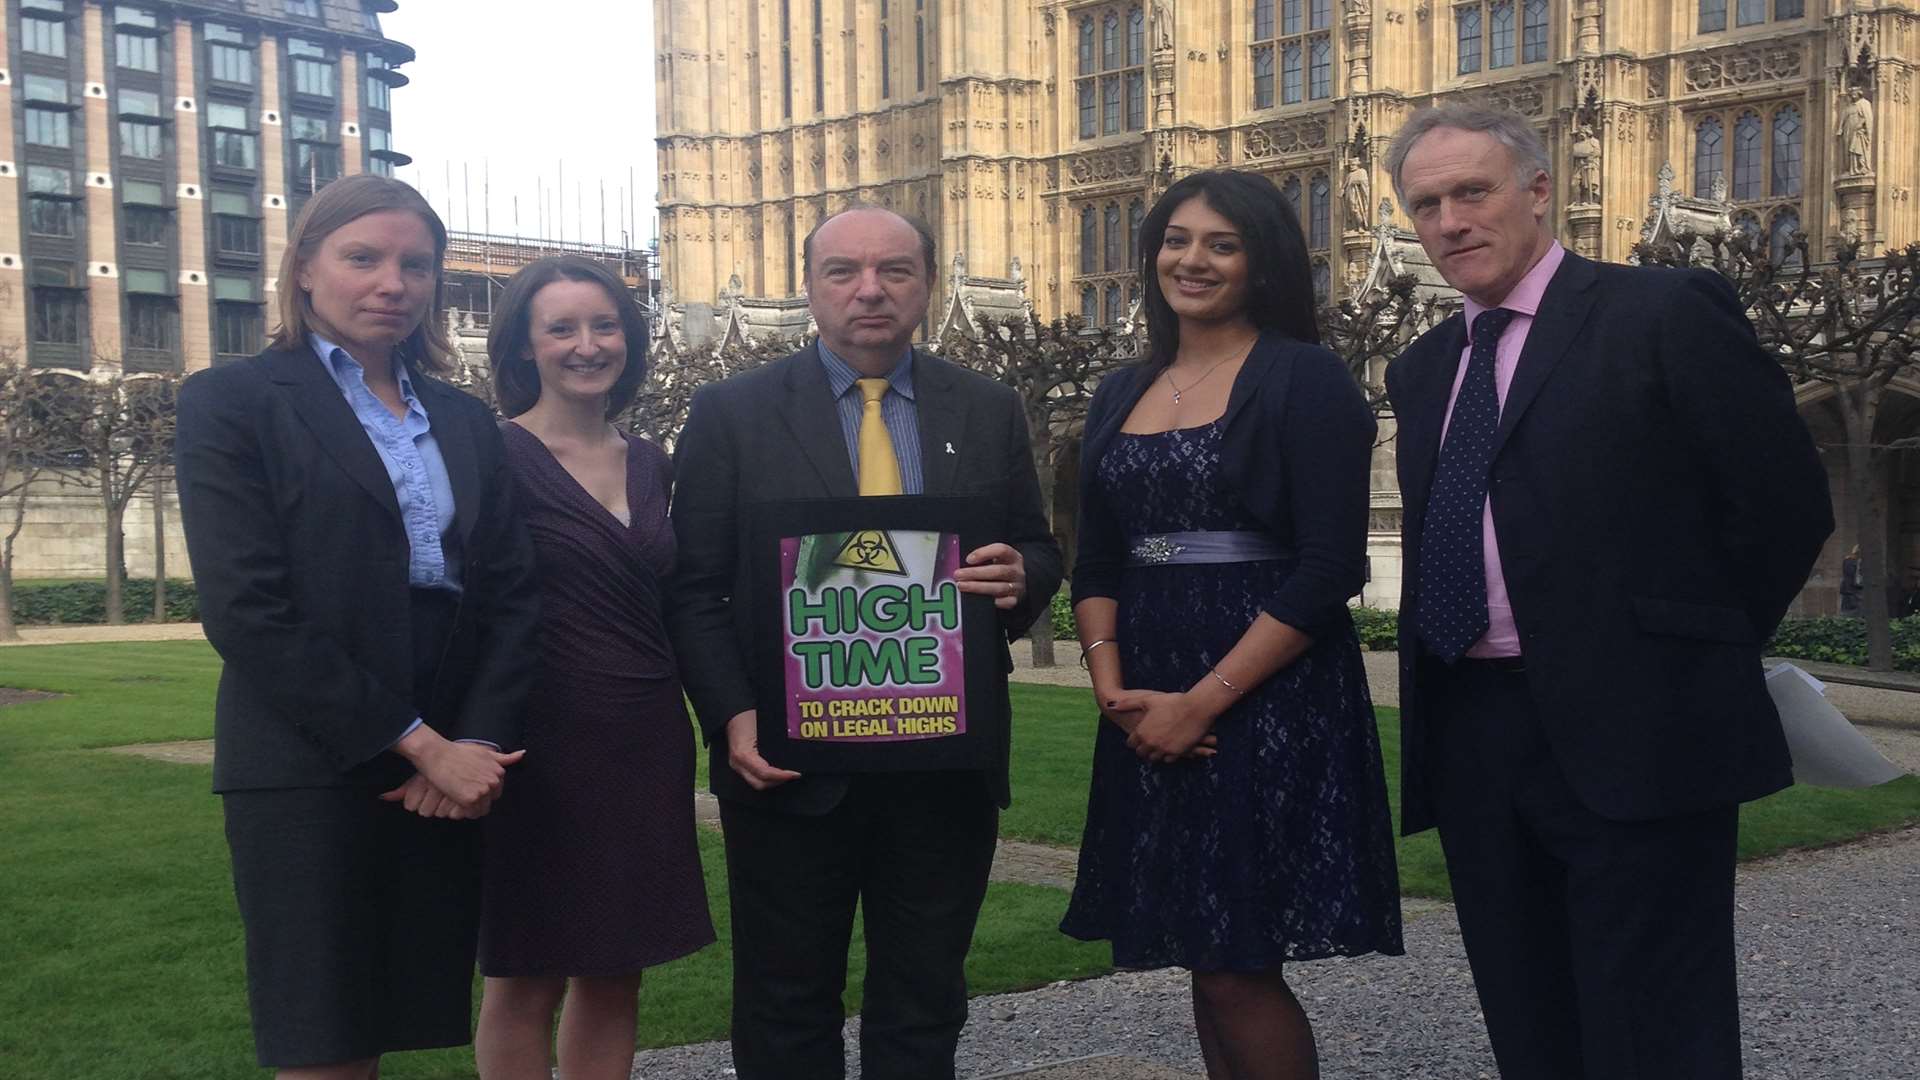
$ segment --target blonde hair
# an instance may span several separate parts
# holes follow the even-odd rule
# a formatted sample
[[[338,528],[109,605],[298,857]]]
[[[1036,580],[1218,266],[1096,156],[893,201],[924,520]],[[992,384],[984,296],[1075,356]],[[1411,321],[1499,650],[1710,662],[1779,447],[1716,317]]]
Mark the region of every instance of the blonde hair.
[[[433,374],[445,374],[455,369],[455,354],[443,314],[444,256],[448,240],[446,227],[427,201],[414,188],[398,180],[371,174],[357,174],[328,183],[310,198],[293,226],[278,274],[279,321],[269,342],[273,348],[288,350],[306,349],[315,319],[310,297],[298,284],[300,272],[332,232],[368,214],[391,211],[416,214],[427,227],[434,245],[434,292],[431,307],[421,324],[396,346],[396,355],[417,369]]]

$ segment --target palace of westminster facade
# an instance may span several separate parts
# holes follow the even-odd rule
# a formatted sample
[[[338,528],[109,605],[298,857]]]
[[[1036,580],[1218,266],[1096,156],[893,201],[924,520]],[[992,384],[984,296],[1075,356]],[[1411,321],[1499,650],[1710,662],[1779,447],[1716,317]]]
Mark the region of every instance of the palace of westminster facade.
[[[1663,208],[1690,199],[1781,252],[1802,231],[1816,260],[1853,236],[1871,252],[1920,240],[1920,109],[1914,102],[1920,7],[1914,0],[1006,0],[655,0],[661,270],[670,324],[695,310],[758,308],[798,331],[801,239],[824,216],[854,200],[894,207],[926,221],[940,243],[935,294],[953,305],[967,286],[1021,294],[1042,319],[1076,314],[1093,323],[1123,321],[1138,294],[1132,258],[1145,209],[1170,182],[1198,168],[1235,167],[1267,174],[1294,204],[1309,240],[1317,288],[1335,297],[1363,288],[1383,243],[1411,244],[1384,170],[1385,145],[1411,111],[1433,102],[1472,101],[1511,108],[1536,122],[1553,155],[1556,230],[1575,252],[1623,262]],[[1398,589],[1398,506],[1388,445],[1376,463],[1369,602],[1393,603]],[[1905,453],[1889,472],[1891,574],[1920,576],[1920,463]],[[1835,611],[1840,553],[1854,542],[1851,501],[1830,453],[1840,526],[1799,608],[1808,614]],[[1882,416],[1890,438],[1920,434],[1920,385]],[[1802,407],[1820,443],[1844,442],[1818,388],[1805,388]]]

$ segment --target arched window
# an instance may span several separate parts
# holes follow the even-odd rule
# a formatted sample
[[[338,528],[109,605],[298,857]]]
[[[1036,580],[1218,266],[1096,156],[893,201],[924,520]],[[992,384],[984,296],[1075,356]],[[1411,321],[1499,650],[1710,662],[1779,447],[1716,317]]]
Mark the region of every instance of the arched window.
[[[1514,65],[1514,10],[1512,0],[1495,0],[1489,7],[1490,51],[1488,66],[1492,68],[1502,68]]]
[[[1105,209],[1104,219],[1105,235],[1105,258],[1104,269],[1110,273],[1123,269],[1124,259],[1122,252],[1125,237],[1121,229],[1121,212],[1118,204],[1109,204]]]
[[[1701,120],[1696,127],[1694,196],[1700,198],[1711,198],[1714,182],[1723,176],[1724,167],[1723,129],[1720,119],[1710,116]]]
[[[1099,325],[1099,298],[1097,289],[1090,284],[1082,288],[1080,296],[1081,318],[1084,324],[1088,326]]]
[[[1310,208],[1309,247],[1317,249],[1328,247],[1330,232],[1330,184],[1325,173],[1316,173],[1310,182]]]
[[[1762,197],[1761,166],[1763,133],[1762,122],[1756,113],[1748,111],[1741,114],[1734,124],[1732,197],[1736,200],[1750,200]]]
[[[1129,67],[1144,64],[1144,10],[1136,6],[1130,13],[1127,20],[1126,63]]]
[[[1090,205],[1082,208],[1080,218],[1080,273],[1096,273],[1099,269],[1098,212]]]
[[[1780,107],[1773,117],[1772,180],[1771,194],[1776,197],[1792,197],[1800,195],[1802,190],[1803,130],[1799,108],[1791,105]]]
[[[1102,29],[1102,70],[1120,67],[1121,52],[1119,16],[1115,13],[1108,13],[1103,20]]]
[[[1764,231],[1759,216],[1750,211],[1742,210],[1735,214],[1732,223],[1735,231],[1746,238],[1750,250],[1759,251]]]
[[[1315,258],[1311,264],[1311,273],[1312,287],[1316,302],[1323,304],[1330,299],[1331,279],[1330,265],[1326,259]]]
[[[1281,187],[1282,196],[1287,202],[1297,222],[1301,222],[1304,216],[1302,212],[1302,187],[1300,179],[1296,176],[1290,176]]]
[[[1122,291],[1119,283],[1109,283],[1105,289],[1106,322],[1110,324],[1122,322],[1126,314],[1122,306]]]
[[[1130,283],[1127,290],[1128,308],[1128,312],[1131,313],[1132,309],[1141,302],[1141,290],[1138,282]]]
[[[1541,62],[1547,59],[1549,23],[1549,0],[1524,0],[1523,11],[1523,40],[1521,63]]]
[[[1101,79],[1102,91],[1102,134],[1115,134],[1121,130],[1121,108],[1123,84],[1119,78],[1108,77]]]
[[[1136,261],[1141,258],[1140,243],[1140,236],[1144,215],[1144,207],[1142,201],[1135,199],[1128,206],[1128,228],[1127,259]]]
[[[1775,212],[1769,232],[1769,259],[1775,266],[1797,265],[1800,261],[1798,249],[1792,246],[1793,234],[1801,229],[1799,214],[1791,208],[1784,208]]]
[[[1079,22],[1078,47],[1078,74],[1086,76],[1097,72],[1094,20],[1090,16],[1082,18]]]
[[[1480,71],[1482,64],[1482,43],[1481,10],[1477,4],[1456,8],[1457,74],[1468,74]]]
[[[1254,107],[1261,109],[1272,107],[1274,103],[1274,54],[1272,46],[1264,46],[1255,50],[1252,57],[1253,73]]]
[[[1314,100],[1323,100],[1329,98],[1331,91],[1331,58],[1329,38],[1323,35],[1309,39],[1309,97]]]
[[[1097,131],[1096,96],[1096,84],[1094,79],[1079,81],[1077,89],[1078,95],[1079,131],[1081,138],[1090,138],[1095,136]]]

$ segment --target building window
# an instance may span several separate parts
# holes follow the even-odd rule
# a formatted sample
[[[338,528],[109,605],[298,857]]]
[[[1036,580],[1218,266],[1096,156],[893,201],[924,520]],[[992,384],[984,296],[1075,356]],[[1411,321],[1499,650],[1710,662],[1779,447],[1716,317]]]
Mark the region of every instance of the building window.
[[[926,88],[927,74],[926,23],[925,0],[916,0],[915,37],[916,92],[924,92]]]
[[[208,103],[205,112],[213,143],[213,159],[215,164],[231,168],[251,170],[257,168],[257,152],[256,137],[248,128],[246,109],[241,106],[222,103]]]
[[[1705,33],[1725,30],[1727,26],[1727,0],[1699,0],[1698,9],[1698,32]]]
[[[1309,185],[1310,205],[1308,236],[1310,248],[1321,249],[1329,246],[1331,194],[1329,179],[1325,173],[1315,173]]]
[[[1098,291],[1092,284],[1082,287],[1081,294],[1081,318],[1083,323],[1088,326],[1093,326],[1099,324],[1099,308]]]
[[[159,72],[157,39],[148,36],[118,31],[115,35],[115,54],[117,66],[124,69],[149,72]]]
[[[1723,162],[1723,126],[1719,117],[1709,116],[1696,123],[1695,140],[1694,167],[1695,171],[1694,194],[1696,198],[1711,198],[1715,183],[1722,178]]]
[[[1310,264],[1311,285],[1315,299],[1318,304],[1324,304],[1329,301],[1331,293],[1331,272],[1328,260],[1321,258],[1314,258]]]
[[[296,194],[311,194],[341,174],[341,153],[333,138],[329,119],[310,115],[292,114],[288,118],[289,130],[295,153],[293,188]]]
[[[1495,69],[1513,66],[1515,60],[1514,23],[1513,0],[1493,0],[1488,5],[1487,19],[1489,30],[1488,66]]]
[[[1104,269],[1109,272],[1117,272],[1125,268],[1124,248],[1126,236],[1121,227],[1121,210],[1117,204],[1109,204],[1104,210],[1105,252]]]
[[[64,20],[51,20],[24,16],[21,21],[23,51],[47,56],[63,58],[67,56],[66,27]]]
[[[298,94],[330,99],[335,96],[335,68],[330,55],[324,46],[298,38],[288,38],[287,51],[292,60],[293,91]]]
[[[171,296],[132,292],[133,285],[129,280],[128,318],[124,333],[125,346],[131,351],[171,356],[178,348],[178,309],[176,300]],[[165,279],[156,272],[128,271],[130,280],[135,273],[152,273]]]
[[[1144,66],[1145,42],[1143,9],[1138,6],[1101,8],[1080,13],[1077,29],[1079,47],[1076,97],[1078,104],[1080,138],[1088,138],[1144,129]],[[1094,124],[1091,105],[1097,95],[1100,104],[1097,131]],[[1096,31],[1098,44],[1097,55],[1094,47]]]
[[[1769,259],[1775,266],[1799,265],[1800,260],[1798,248],[1794,244],[1794,234],[1800,231],[1800,219],[1796,210],[1789,208],[1781,208],[1773,216],[1769,232]]]
[[[28,107],[25,111],[25,141],[30,145],[58,148],[69,148],[71,144],[70,116],[65,109],[47,109]]]
[[[320,14],[318,0],[285,0],[284,7],[286,14],[294,16],[312,18],[319,18]]]
[[[1804,15],[1804,0],[1774,0],[1774,20],[1798,19]]]
[[[208,44],[209,77],[213,80],[241,85],[252,85],[254,81],[254,52],[244,33],[238,29],[208,22],[204,25],[203,34]]]
[[[85,292],[78,289],[37,286],[32,289],[31,328],[32,341],[36,344],[77,346],[81,344],[81,329],[85,322]]]
[[[1542,62],[1548,59],[1549,9],[1548,0],[1524,0],[1523,8],[1522,63],[1527,64]]]
[[[1803,131],[1799,108],[1786,104],[1776,111],[1773,118],[1773,139],[1771,151],[1771,194],[1775,197],[1798,197],[1802,192]]]
[[[1122,290],[1119,284],[1110,282],[1106,285],[1104,292],[1106,319],[1107,324],[1116,324],[1124,321],[1126,314],[1123,305]]]
[[[168,238],[172,216],[163,208],[148,206],[124,206],[123,211],[122,239],[126,244],[144,246],[164,246]]]
[[[75,236],[74,203],[72,199],[72,173],[66,169],[29,164],[27,168],[28,204],[28,232],[33,235],[68,238]]]
[[[164,157],[164,138],[162,128],[156,125],[129,120],[120,120],[119,124],[120,152],[128,157],[150,160],[158,160]]]
[[[825,113],[824,95],[824,0],[813,0],[812,11],[813,108],[816,113]]]
[[[1296,176],[1289,176],[1281,186],[1281,192],[1283,199],[1287,202],[1296,222],[1300,223],[1304,222],[1304,215],[1302,211],[1302,185],[1300,179]]]
[[[1764,230],[1758,215],[1751,211],[1743,210],[1736,213],[1733,218],[1733,224],[1735,231],[1745,238],[1751,250],[1756,252],[1760,249]]]
[[[255,215],[250,196],[238,192],[210,191],[210,208],[213,215],[215,248],[216,254],[229,256],[256,257],[261,254],[261,222]]]
[[[1759,24],[1766,21],[1767,0],[1737,0],[1735,7],[1735,21],[1737,26],[1746,26]]]
[[[1480,71],[1482,66],[1482,18],[1480,6],[1476,4],[1456,9],[1457,49],[1457,72],[1464,75]]]
[[[1138,260],[1142,258],[1140,250],[1140,233],[1144,218],[1144,204],[1137,199],[1129,204],[1128,219],[1127,259]]]
[[[1728,24],[1728,0],[1698,0],[1697,15],[1697,32],[1702,34],[1727,30]],[[1768,0],[1733,0],[1734,24],[1739,27],[1759,25],[1767,21]],[[1798,19],[1804,17],[1805,7],[1804,0],[1772,0],[1772,18],[1776,21]]]
[[[1751,200],[1761,197],[1761,164],[1764,140],[1762,123],[1758,115],[1750,110],[1740,115],[1734,126],[1733,153],[1733,180],[1730,193],[1735,200]]]
[[[1082,208],[1080,216],[1080,269],[1083,274],[1097,273],[1099,269],[1099,230],[1098,213],[1095,207],[1090,205]]]
[[[879,32],[880,97],[883,101],[892,97],[891,78],[891,34],[890,27],[886,20],[888,8],[883,2]]]
[[[1331,96],[1331,36],[1326,32],[1331,26],[1331,0],[1254,0],[1251,56],[1253,71],[1254,108],[1268,108],[1276,105],[1274,69],[1279,66],[1278,104],[1291,105],[1306,100],[1323,100]],[[1274,24],[1274,2],[1280,4],[1278,34]]]
[[[366,104],[367,109],[383,111],[391,111],[391,87],[384,81],[375,77],[370,77],[365,80],[366,84],[365,90]]]
[[[28,74],[23,77],[22,83],[25,100],[30,104],[40,102],[55,104],[68,104],[70,100],[70,85],[65,78]]]
[[[256,283],[249,277],[215,274],[212,281],[212,292],[215,303],[214,342],[216,355],[230,358],[252,355],[260,351],[263,332],[262,312]]]

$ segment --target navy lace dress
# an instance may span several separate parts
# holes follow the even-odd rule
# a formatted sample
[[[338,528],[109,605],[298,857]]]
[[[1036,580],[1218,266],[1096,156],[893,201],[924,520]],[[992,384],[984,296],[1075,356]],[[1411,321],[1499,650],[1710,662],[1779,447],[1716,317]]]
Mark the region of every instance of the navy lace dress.
[[[1138,759],[1115,724],[1099,722],[1088,811],[1076,886],[1061,929],[1077,939],[1110,939],[1116,966],[1138,968],[1177,965],[1200,971],[1260,971],[1295,960],[1403,951],[1394,849],[1378,741],[1357,640],[1348,622],[1339,634],[1315,642],[1298,660],[1254,689],[1215,724],[1219,754],[1209,759],[1154,766]],[[1126,569],[1118,601],[1118,643],[1127,687],[1178,692],[1190,687],[1237,642],[1293,568],[1287,560],[1248,563],[1150,566]],[[1258,522],[1219,486],[1221,422],[1151,435],[1120,434],[1098,463],[1096,477],[1130,538],[1165,532],[1258,529]]]

